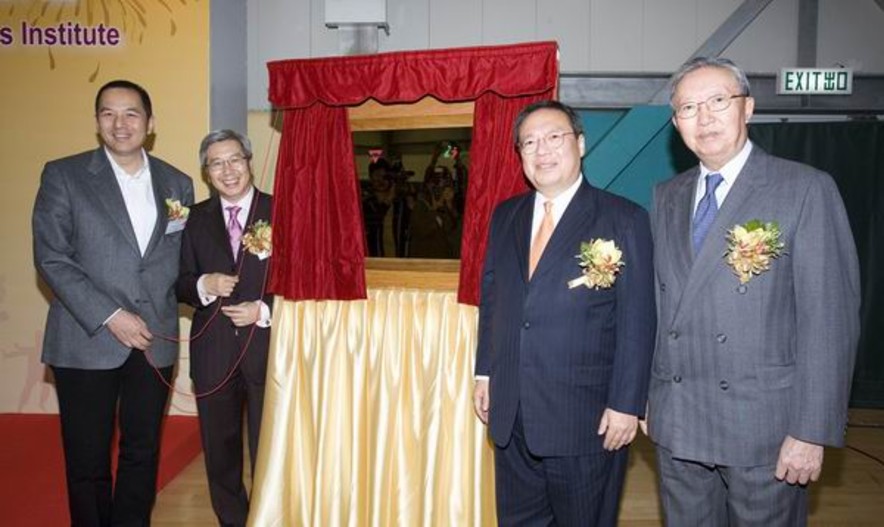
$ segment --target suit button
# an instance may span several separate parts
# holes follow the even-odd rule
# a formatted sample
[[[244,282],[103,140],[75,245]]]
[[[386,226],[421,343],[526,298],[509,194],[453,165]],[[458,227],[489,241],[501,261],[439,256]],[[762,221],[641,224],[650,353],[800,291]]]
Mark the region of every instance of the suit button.
[[[678,332],[674,330],[671,330],[668,335],[673,340],[677,340],[679,336]]]
[[[721,390],[725,391],[728,390],[729,386],[729,384],[726,380],[722,380],[719,384]]]
[[[526,322],[523,323],[523,326],[525,329],[529,329],[530,327],[530,323],[526,321]]]
[[[682,380],[681,376],[677,375],[673,376],[673,382],[678,383],[680,383]]]
[[[660,286],[660,290],[661,292],[665,292],[666,290],[666,285],[665,283],[661,283]]]
[[[746,293],[748,289],[746,285],[744,284],[742,284],[737,287],[737,292],[740,294],[746,294]]]
[[[726,342],[727,340],[727,336],[724,334],[719,334],[716,336],[716,340],[720,343],[722,344]]]

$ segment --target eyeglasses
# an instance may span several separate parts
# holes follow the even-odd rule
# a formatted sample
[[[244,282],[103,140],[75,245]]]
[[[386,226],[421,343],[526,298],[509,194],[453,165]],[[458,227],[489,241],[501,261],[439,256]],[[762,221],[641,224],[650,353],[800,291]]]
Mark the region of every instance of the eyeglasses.
[[[241,155],[235,155],[225,159],[215,159],[207,164],[207,170],[212,173],[218,173],[223,171],[228,166],[234,169],[241,169],[246,165],[248,158]]]
[[[576,135],[576,132],[569,132],[555,131],[543,137],[530,137],[517,144],[521,153],[525,155],[532,155],[536,153],[541,142],[543,142],[551,149],[556,149],[562,146],[566,135]]]
[[[715,112],[720,112],[728,109],[731,105],[733,99],[748,97],[747,94],[732,95],[722,94],[718,94],[711,97],[704,101],[698,102],[691,102],[685,103],[677,107],[674,112],[675,116],[680,119],[689,119],[695,117],[699,112],[700,105],[705,104],[708,110]]]

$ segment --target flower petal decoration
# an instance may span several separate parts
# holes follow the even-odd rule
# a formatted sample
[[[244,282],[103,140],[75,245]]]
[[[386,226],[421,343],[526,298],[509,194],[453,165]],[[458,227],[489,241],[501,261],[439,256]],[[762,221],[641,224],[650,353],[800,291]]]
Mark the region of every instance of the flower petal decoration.
[[[181,204],[180,200],[170,198],[166,198],[165,203],[167,210],[167,217],[169,221],[182,220],[186,220],[189,216],[190,208]]]
[[[742,225],[737,224],[727,232],[728,247],[724,257],[741,283],[745,284],[752,278],[770,269],[773,260],[778,258],[784,253],[784,244],[780,239],[781,235],[778,222],[764,222],[760,220],[754,219]]]
[[[574,257],[580,260],[579,265],[583,271],[583,275],[579,278],[569,281],[568,286],[572,288],[582,285],[592,289],[606,289],[612,287],[617,277],[625,263],[622,258],[622,252],[613,241],[599,238],[592,239],[588,242],[581,242],[580,253]]]
[[[272,230],[270,224],[264,220],[259,220],[252,224],[242,238],[242,244],[247,251],[262,260],[268,257],[272,254]]]

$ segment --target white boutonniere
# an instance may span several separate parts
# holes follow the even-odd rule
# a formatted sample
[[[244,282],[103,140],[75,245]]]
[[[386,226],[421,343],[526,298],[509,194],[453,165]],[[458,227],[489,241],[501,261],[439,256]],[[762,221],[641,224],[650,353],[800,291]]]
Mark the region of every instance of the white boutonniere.
[[[777,222],[765,222],[755,219],[741,225],[736,225],[727,232],[728,247],[724,256],[738,278],[741,284],[747,283],[752,277],[760,274],[770,269],[772,260],[777,258],[783,254],[784,245],[780,239],[780,231]]]
[[[263,220],[259,220],[252,224],[242,238],[242,243],[245,250],[263,260],[270,256],[272,252],[272,230],[270,224]]]
[[[612,240],[594,239],[587,242],[581,242],[580,253],[574,257],[579,259],[579,265],[582,269],[583,276],[568,282],[568,287],[573,288],[583,285],[592,289],[607,289],[613,285],[621,269],[625,264],[622,259],[622,252]]]

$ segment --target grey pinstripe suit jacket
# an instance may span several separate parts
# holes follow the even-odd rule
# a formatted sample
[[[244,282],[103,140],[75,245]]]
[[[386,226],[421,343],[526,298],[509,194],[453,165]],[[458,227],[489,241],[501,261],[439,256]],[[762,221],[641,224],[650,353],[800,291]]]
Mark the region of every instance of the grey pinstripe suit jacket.
[[[728,466],[753,466],[775,463],[785,435],[806,441],[835,446],[842,445],[849,391],[859,330],[860,283],[856,250],[842,201],[830,176],[807,166],[770,156],[756,146],[722,206],[700,252],[694,257],[690,239],[691,218],[698,167],[657,186],[652,217],[658,308],[658,329],[649,398],[649,423],[652,440],[672,451],[674,457]],[[734,226],[754,219],[779,222],[786,253],[773,262],[771,269],[742,286],[723,257],[726,250],[726,232]]]
[[[123,197],[104,149],[94,150],[47,163],[43,172],[33,214],[34,258],[36,267],[54,294],[47,319],[42,358],[43,362],[54,366],[88,369],[111,369],[123,364],[131,351],[114,338],[103,326],[104,321],[119,307],[138,314],[154,334],[178,336],[178,314],[174,286],[178,273],[181,231],[167,232],[168,223],[165,198],[177,199],[186,206],[193,203],[193,189],[191,179],[167,163],[149,156],[154,193],[157,204],[157,219],[153,234],[142,258]],[[155,337],[151,347],[152,357],[158,366],[170,366],[177,356],[178,344]]]

